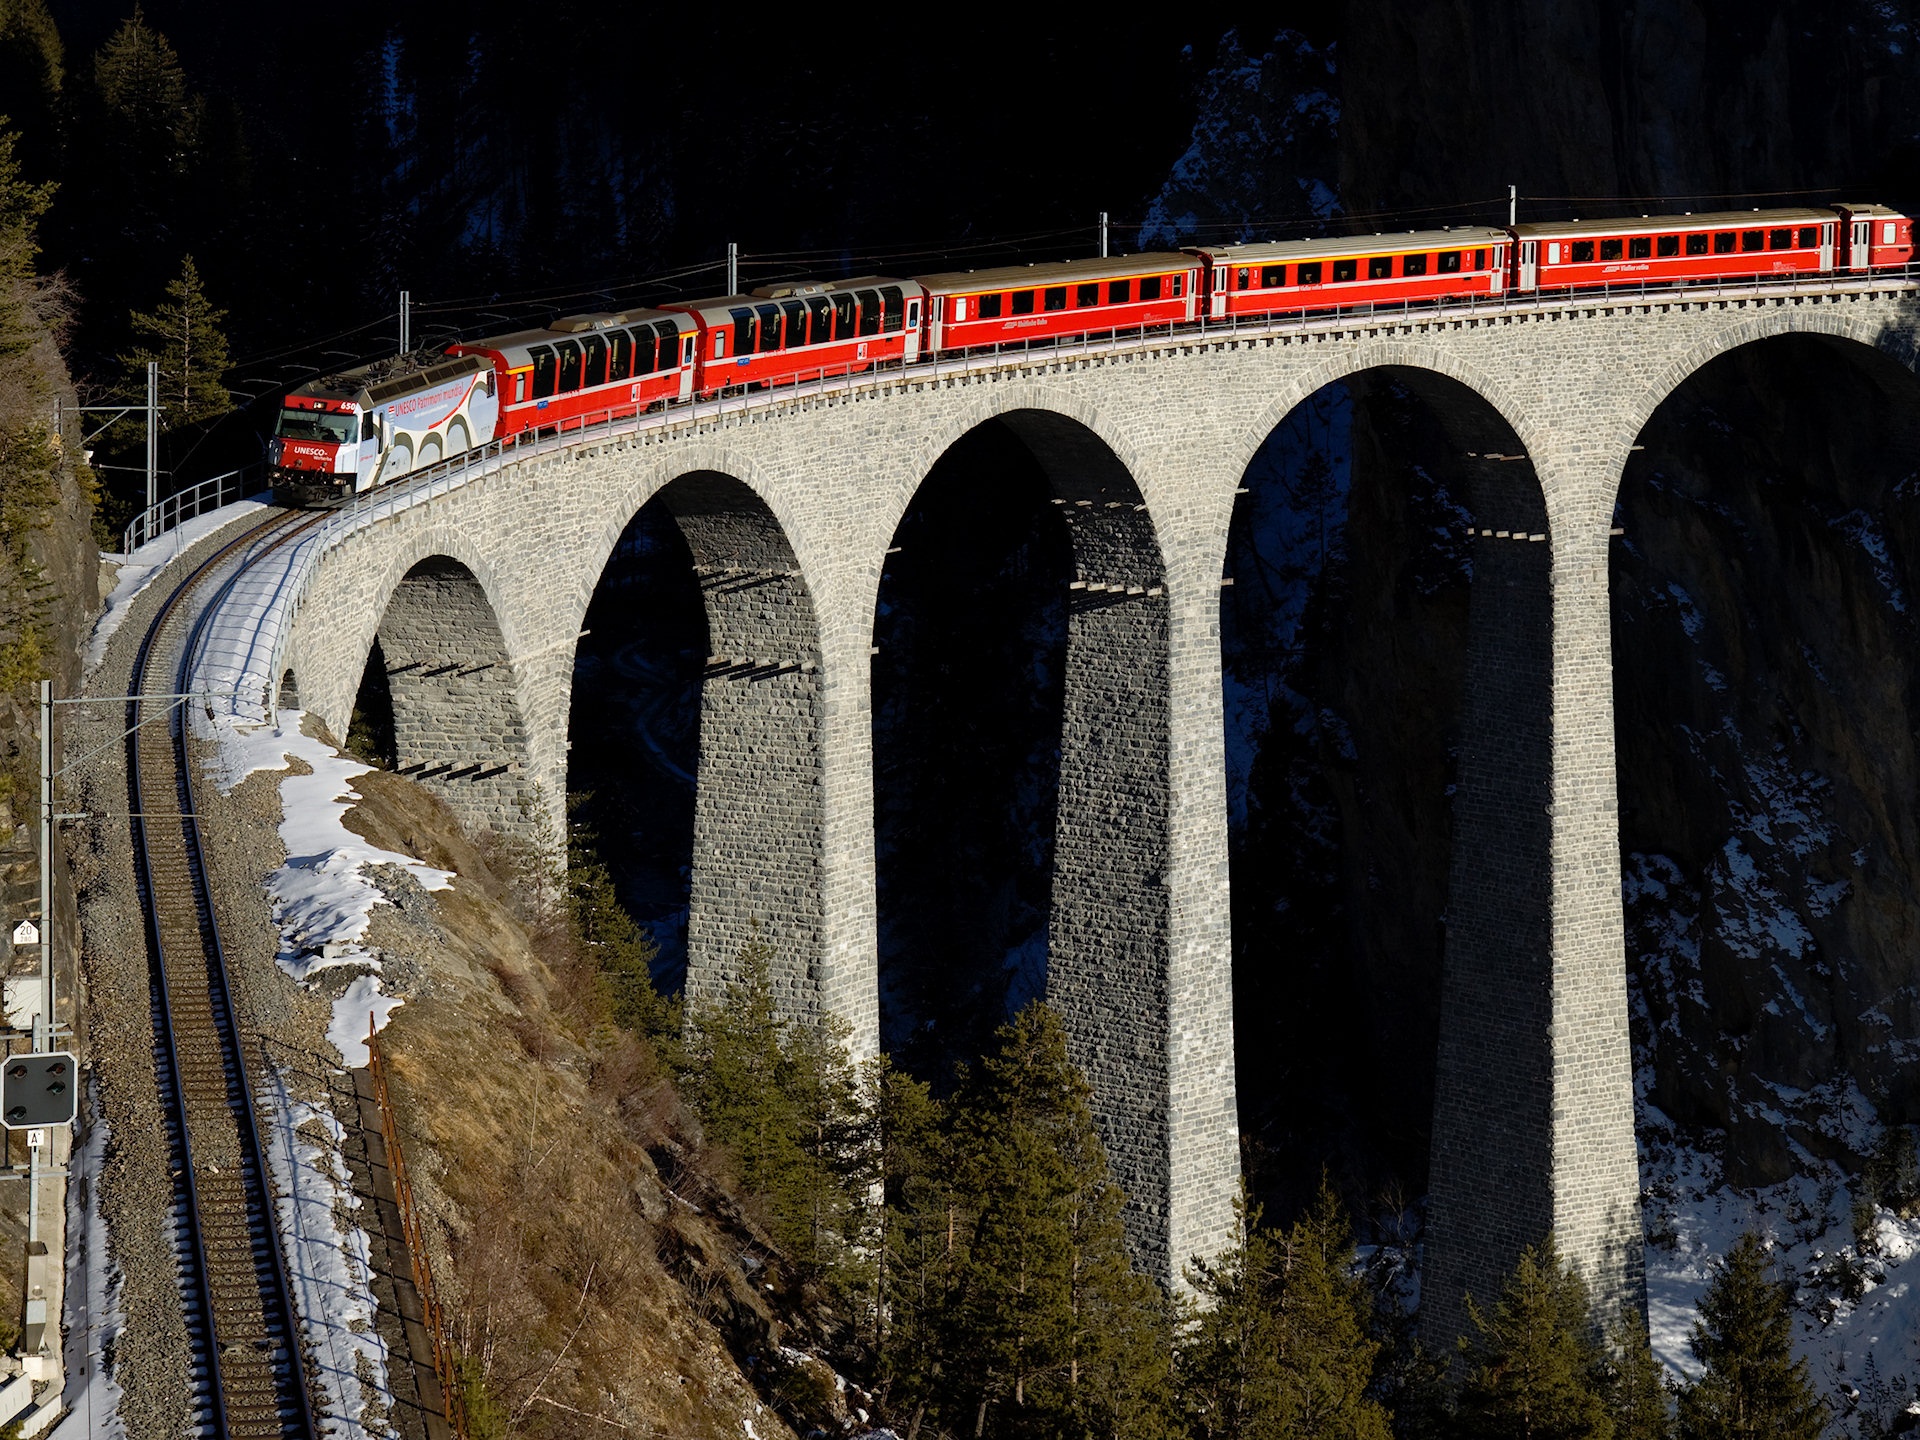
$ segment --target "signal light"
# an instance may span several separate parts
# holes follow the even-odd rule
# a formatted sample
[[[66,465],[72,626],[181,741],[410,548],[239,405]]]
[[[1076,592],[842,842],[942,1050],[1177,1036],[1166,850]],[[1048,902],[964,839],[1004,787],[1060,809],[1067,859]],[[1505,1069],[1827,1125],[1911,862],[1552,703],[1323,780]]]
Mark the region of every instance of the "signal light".
[[[0,1121],[9,1129],[26,1129],[69,1124],[77,1117],[77,1064],[74,1056],[63,1051],[40,1054],[21,1054],[8,1057],[0,1081]]]

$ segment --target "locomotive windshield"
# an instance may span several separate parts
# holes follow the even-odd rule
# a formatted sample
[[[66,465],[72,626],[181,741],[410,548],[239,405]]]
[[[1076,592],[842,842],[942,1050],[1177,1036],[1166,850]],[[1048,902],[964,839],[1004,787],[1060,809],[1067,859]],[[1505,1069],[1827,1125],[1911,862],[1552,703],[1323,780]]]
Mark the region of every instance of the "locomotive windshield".
[[[328,412],[287,408],[282,410],[275,433],[279,437],[335,443],[345,443],[353,441],[356,435],[356,419],[353,415]]]

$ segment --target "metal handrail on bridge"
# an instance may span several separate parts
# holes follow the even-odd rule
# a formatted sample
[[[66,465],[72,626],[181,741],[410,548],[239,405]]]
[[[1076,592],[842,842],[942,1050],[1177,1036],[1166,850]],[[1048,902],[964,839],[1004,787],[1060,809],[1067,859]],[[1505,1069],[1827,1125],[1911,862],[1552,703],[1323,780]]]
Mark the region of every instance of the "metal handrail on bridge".
[[[175,529],[182,523],[245,496],[247,476],[260,468],[256,464],[241,467],[165,497],[140,512],[124,529],[122,553],[129,554],[141,545]]]

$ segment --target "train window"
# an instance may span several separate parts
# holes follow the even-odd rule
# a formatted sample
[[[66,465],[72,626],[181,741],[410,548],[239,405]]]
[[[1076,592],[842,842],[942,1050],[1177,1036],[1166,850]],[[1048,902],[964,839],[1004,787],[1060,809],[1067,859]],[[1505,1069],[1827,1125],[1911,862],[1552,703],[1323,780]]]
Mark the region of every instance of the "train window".
[[[1185,272],[1180,272],[1170,277],[1170,295],[1175,298],[1181,297],[1184,293]]]
[[[1457,251],[1439,252],[1437,259],[1437,273],[1458,273],[1461,268],[1462,252]]]
[[[877,292],[872,290],[857,292],[861,307],[861,316],[859,332],[863,337],[879,333],[882,319],[880,298]]]
[[[376,436],[376,421],[374,412],[368,411],[363,414],[360,435],[361,442],[373,440]],[[515,379],[524,380],[523,376]]]
[[[655,368],[658,339],[652,327],[643,325],[635,329],[631,337],[621,336],[631,347],[631,365],[628,373],[634,377],[650,374]],[[668,351],[665,358],[670,366],[672,352]],[[615,353],[617,362],[620,341],[617,340]]]
[[[1818,244],[1818,227],[1808,226],[1799,228],[1798,235],[1798,244],[1800,248],[1816,248]]]
[[[1715,254],[1730,254],[1735,252],[1737,237],[1734,232],[1716,232],[1713,237],[1713,250]]]
[[[1571,242],[1568,248],[1570,261],[1575,263],[1592,262],[1595,257],[1595,242],[1588,240]]]
[[[1429,257],[1423,254],[1405,256],[1403,260],[1402,271],[1403,276],[1422,276],[1427,273]]]
[[[1656,237],[1656,247],[1658,256],[1664,258],[1676,257],[1680,252],[1680,236],[1670,234]]]
[[[533,346],[529,351],[532,362],[532,398],[537,400],[550,397],[556,393],[556,361],[553,351],[548,346]]]
[[[1065,286],[1046,288],[1043,292],[1043,307],[1048,312],[1064,310],[1067,306],[1067,290]]]
[[[1793,231],[1789,228],[1778,228],[1770,230],[1768,237],[1768,248],[1772,250],[1780,250],[1793,248]]]
[[[752,309],[747,307],[738,307],[730,309],[730,314],[733,320],[733,351],[736,356],[745,356],[753,353],[756,325]]]
[[[997,293],[982,295],[979,299],[979,317],[983,319],[998,318],[1002,315],[1003,305],[1003,296]]]
[[[811,316],[811,343],[818,344],[827,342],[831,337],[832,307],[826,297],[816,297],[808,300],[806,304]]]
[[[582,341],[583,355],[583,389],[606,384],[607,362],[605,337],[601,335],[590,335]]]
[[[1623,240],[1616,238],[1600,240],[1599,245],[1599,256],[1602,261],[1619,261],[1623,256]]]
[[[1894,245],[1896,241],[1896,225],[1892,222],[1885,222],[1883,226],[1882,243],[1886,245]]]
[[[679,351],[681,336],[676,324],[670,321],[655,322],[654,330],[659,337],[658,368],[663,371],[673,369],[680,360]],[[686,349],[683,362],[690,365],[693,360],[694,336],[688,335],[685,339]],[[640,332],[635,332],[637,341]]]
[[[1010,297],[1011,303],[1011,313],[1016,315],[1031,314],[1034,308],[1034,292],[1030,290],[1012,292]]]
[[[727,336],[725,330],[718,330],[714,332],[713,345],[713,354],[715,359],[722,358],[726,355],[726,344]]]
[[[789,347],[804,346],[807,342],[807,308],[803,303],[797,300],[782,301],[782,308],[786,316],[786,342]]]
[[[1322,283],[1322,262],[1305,262],[1298,266],[1296,274],[1297,284],[1304,286],[1309,285],[1316,285]]]
[[[1161,276],[1149,276],[1140,278],[1139,287],[1139,299],[1143,302],[1155,301],[1161,298],[1162,280]]]
[[[1483,249],[1475,249],[1474,267],[1476,271],[1483,271],[1487,269],[1487,251]]]
[[[1628,259],[1644,259],[1651,258],[1653,239],[1649,236],[1641,236],[1628,239]]]
[[[885,287],[879,292],[885,308],[884,329],[889,333],[901,330],[904,322],[903,304],[904,300],[903,292],[897,287]]]
[[[1358,271],[1358,261],[1354,259],[1334,260],[1332,270],[1332,280],[1336,283],[1352,281],[1356,278]]]
[[[1108,304],[1122,304],[1129,303],[1131,298],[1131,284],[1129,280],[1122,279],[1110,282],[1108,286]]]
[[[513,403],[522,403],[527,397],[527,384],[529,377],[524,371],[514,374],[514,388]],[[365,430],[363,434],[363,439],[372,438],[373,416],[369,413]]]
[[[1261,273],[1261,282],[1262,288],[1272,288],[1281,287],[1286,284],[1286,265],[1270,265],[1262,268]]]
[[[1368,279],[1390,278],[1393,273],[1392,257],[1370,257],[1368,261]]]
[[[782,319],[780,308],[772,303],[755,306],[759,317],[759,337],[758,348],[763,352],[781,349]]]
[[[857,319],[857,303],[853,293],[840,293],[833,296],[834,324],[833,338],[837,341],[854,339]]]
[[[580,345],[577,341],[568,340],[559,343],[556,347],[558,358],[558,389],[562,394],[578,390],[581,384]]]
[[[1099,305],[1099,286],[1098,282],[1077,285],[1075,303],[1077,308],[1091,307]]]
[[[1748,230],[1741,232],[1741,242],[1740,247],[1742,252],[1755,252],[1764,249],[1765,237],[1765,232],[1761,230]]]
[[[1242,292],[1250,287],[1251,270],[1246,267],[1239,267],[1235,273],[1233,289]]]
[[[1686,254],[1690,256],[1709,254],[1710,236],[1704,233],[1695,233],[1685,236],[1685,244]]]
[[[622,329],[608,334],[609,360],[607,377],[610,384],[625,380],[632,374],[633,345],[632,337]]]

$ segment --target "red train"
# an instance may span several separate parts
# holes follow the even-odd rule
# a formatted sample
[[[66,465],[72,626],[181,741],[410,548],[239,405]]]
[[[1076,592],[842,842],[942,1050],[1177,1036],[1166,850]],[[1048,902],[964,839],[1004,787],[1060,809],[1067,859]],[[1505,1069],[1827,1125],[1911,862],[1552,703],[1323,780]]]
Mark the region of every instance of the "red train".
[[[455,344],[442,354],[401,357],[315,382],[288,395],[269,453],[276,498],[296,505],[336,501],[498,436],[732,391],[788,385],[813,377],[989,347],[1086,338],[1134,330],[1466,297],[1874,271],[1909,265],[1915,256],[1912,219],[1874,204],[1440,230],[1224,246],[901,278],[871,277],[768,287],[742,295],[558,319],[547,327]]]

